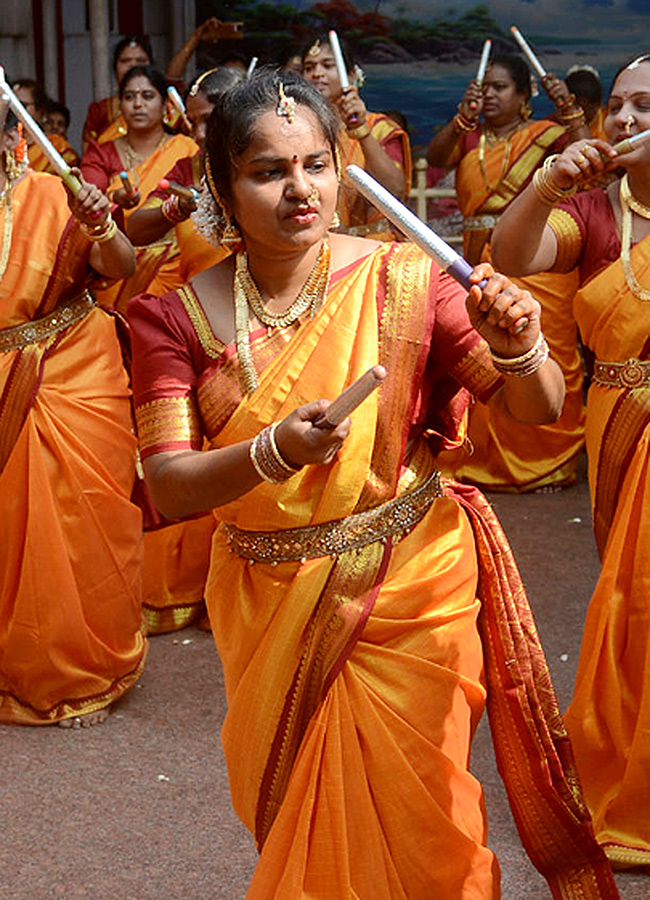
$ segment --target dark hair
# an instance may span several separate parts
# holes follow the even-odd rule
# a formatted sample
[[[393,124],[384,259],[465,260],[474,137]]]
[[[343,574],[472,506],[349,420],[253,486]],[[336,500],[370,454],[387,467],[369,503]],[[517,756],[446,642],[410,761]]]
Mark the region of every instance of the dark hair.
[[[628,68],[634,64],[639,64],[643,62],[650,62],[650,54],[641,54],[630,59],[617,70],[612,80],[610,88],[610,94],[616,82],[620,75]]]
[[[300,55],[304,64],[305,60],[309,56],[309,52],[317,42],[321,45],[325,45],[331,48],[329,34],[326,30],[313,36],[308,42],[304,44]],[[350,47],[345,40],[338,36],[342,54],[346,69],[349,74],[354,70],[356,62],[351,51]]]
[[[150,65],[137,65],[130,68],[123,77],[119,85],[118,91],[118,95],[121,100],[128,84],[135,77],[142,76],[146,78],[151,84],[154,89],[159,93],[165,102],[167,98],[167,82],[164,75],[157,69]]]
[[[490,58],[490,66],[500,66],[506,70],[515,84],[515,89],[517,93],[523,95],[526,99],[530,98],[532,90],[531,81],[531,74],[527,63],[522,57],[512,54],[496,54]]]
[[[3,129],[6,133],[17,127],[18,123],[18,118],[12,109],[8,108],[7,110],[6,117],[4,123]]]
[[[293,97],[297,105],[306,107],[314,113],[319,122],[335,159],[338,143],[338,121],[329,103],[315,88],[296,73],[279,71],[264,67],[255,71],[252,77],[222,94],[208,121],[204,152],[209,162],[215,189],[228,206],[232,202],[231,179],[232,169],[253,140],[258,119],[263,114],[278,107],[281,85],[287,97]]]
[[[25,88],[31,90],[34,104],[37,110],[44,112],[50,99],[39,81],[29,78],[20,78],[13,82],[12,87],[14,91],[18,88]]]
[[[113,71],[115,71],[120,57],[124,49],[128,46],[137,45],[146,53],[149,59],[149,64],[153,66],[153,55],[151,43],[148,37],[143,35],[126,35],[118,42],[113,51]]]
[[[71,116],[70,111],[67,106],[56,100],[48,99],[46,106],[46,113],[60,113],[64,118],[66,128],[69,127]]]
[[[237,67],[229,66],[224,66],[199,75],[190,86],[186,93],[185,97],[194,96],[198,93],[202,94],[209,103],[215,105],[223,93],[246,80],[246,73]]]
[[[564,79],[569,90],[579,98],[583,98],[590,103],[597,105],[601,105],[603,92],[601,83],[599,79],[594,73],[584,69],[580,69],[570,73]]]

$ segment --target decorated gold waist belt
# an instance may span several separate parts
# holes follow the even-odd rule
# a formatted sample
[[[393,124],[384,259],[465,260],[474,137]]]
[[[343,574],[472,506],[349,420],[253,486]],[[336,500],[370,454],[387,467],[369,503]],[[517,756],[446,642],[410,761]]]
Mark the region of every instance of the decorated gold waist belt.
[[[47,315],[42,318],[19,325],[0,330],[0,352],[6,352],[19,349],[47,338],[68,327],[81,319],[96,306],[96,300],[85,290],[82,295],[60,305]]]
[[[650,385],[650,361],[641,361],[635,358],[631,358],[624,362],[605,362],[597,360],[594,366],[594,382],[606,386],[614,386],[628,389]]]
[[[345,519],[325,522],[320,524],[277,531],[265,531],[257,532],[245,531],[232,524],[225,524],[228,542],[232,550],[240,556],[255,562],[277,563],[291,561],[305,561],[313,558],[338,555],[408,531],[422,519],[436,498],[444,496],[440,475],[437,471],[420,487],[373,509],[350,515]]]
[[[491,230],[495,228],[500,218],[498,215],[480,215],[482,216],[468,217],[463,219],[463,229],[467,231],[480,231]]]

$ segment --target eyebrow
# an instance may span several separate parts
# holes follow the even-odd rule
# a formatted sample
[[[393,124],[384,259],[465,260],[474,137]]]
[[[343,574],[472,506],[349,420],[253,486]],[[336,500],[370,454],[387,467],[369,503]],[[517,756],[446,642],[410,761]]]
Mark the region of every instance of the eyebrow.
[[[267,156],[261,155],[250,160],[248,164],[252,165],[268,163],[273,163],[284,162],[291,157],[273,156]],[[311,160],[318,159],[324,156],[330,155],[330,151],[328,147],[307,155],[307,160]]]

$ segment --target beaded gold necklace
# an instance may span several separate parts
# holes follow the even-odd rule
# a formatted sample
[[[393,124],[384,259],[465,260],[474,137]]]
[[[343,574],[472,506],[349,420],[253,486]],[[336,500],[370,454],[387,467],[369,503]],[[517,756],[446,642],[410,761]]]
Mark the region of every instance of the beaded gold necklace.
[[[646,219],[650,219],[650,208],[642,204],[633,196],[629,187],[627,172],[621,179],[619,193],[621,208],[621,252],[620,257],[627,285],[633,294],[642,301],[650,301],[650,290],[644,289],[641,285],[633,272],[630,255],[632,240],[632,212]]]
[[[259,384],[252,357],[250,346],[250,310],[258,320],[269,327],[285,327],[292,324],[308,311],[311,319],[324,302],[330,276],[331,250],[325,237],[313,268],[295,300],[288,309],[281,313],[273,313],[266,309],[260,291],[249,270],[247,254],[244,250],[237,252],[233,288],[235,308],[236,343],[243,383],[246,393],[252,393]]]
[[[11,181],[7,179],[6,187],[0,199],[0,208],[4,207],[5,213],[4,225],[2,239],[2,248],[0,252],[0,281],[2,281],[6,271],[8,263],[12,238],[13,215],[12,206],[12,186]]]

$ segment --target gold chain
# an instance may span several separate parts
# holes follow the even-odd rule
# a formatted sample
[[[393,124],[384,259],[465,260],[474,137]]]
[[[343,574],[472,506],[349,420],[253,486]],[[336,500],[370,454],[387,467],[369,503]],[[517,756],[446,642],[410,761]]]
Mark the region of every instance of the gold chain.
[[[486,187],[489,192],[493,192],[501,183],[508,170],[511,152],[511,139],[514,132],[505,138],[505,149],[500,172],[497,180],[494,184],[490,184],[488,180],[485,164],[485,147],[488,137],[485,131],[481,133],[479,140],[479,165],[483,180]]]
[[[621,180],[619,193],[621,206],[622,229],[621,240],[621,252],[620,257],[627,285],[632,293],[639,299],[643,301],[650,301],[650,290],[644,289],[641,285],[633,272],[630,255],[632,240],[632,210],[645,219],[650,219],[650,209],[642,204],[631,194],[626,173]]]
[[[250,345],[250,324],[249,310],[264,324],[271,327],[285,327],[294,323],[308,310],[311,319],[324,302],[330,277],[331,251],[326,237],[320,249],[316,262],[296,299],[284,313],[271,313],[266,309],[258,287],[251,275],[248,266],[247,254],[243,251],[237,252],[233,288],[235,308],[236,343],[245,393],[252,393],[257,387],[259,382],[255,370]]]
[[[1,200],[1,204],[5,210],[5,216],[2,240],[2,249],[0,255],[0,282],[3,278],[7,269],[12,239],[13,213],[12,208],[12,187],[11,182],[7,180],[6,188]]]

